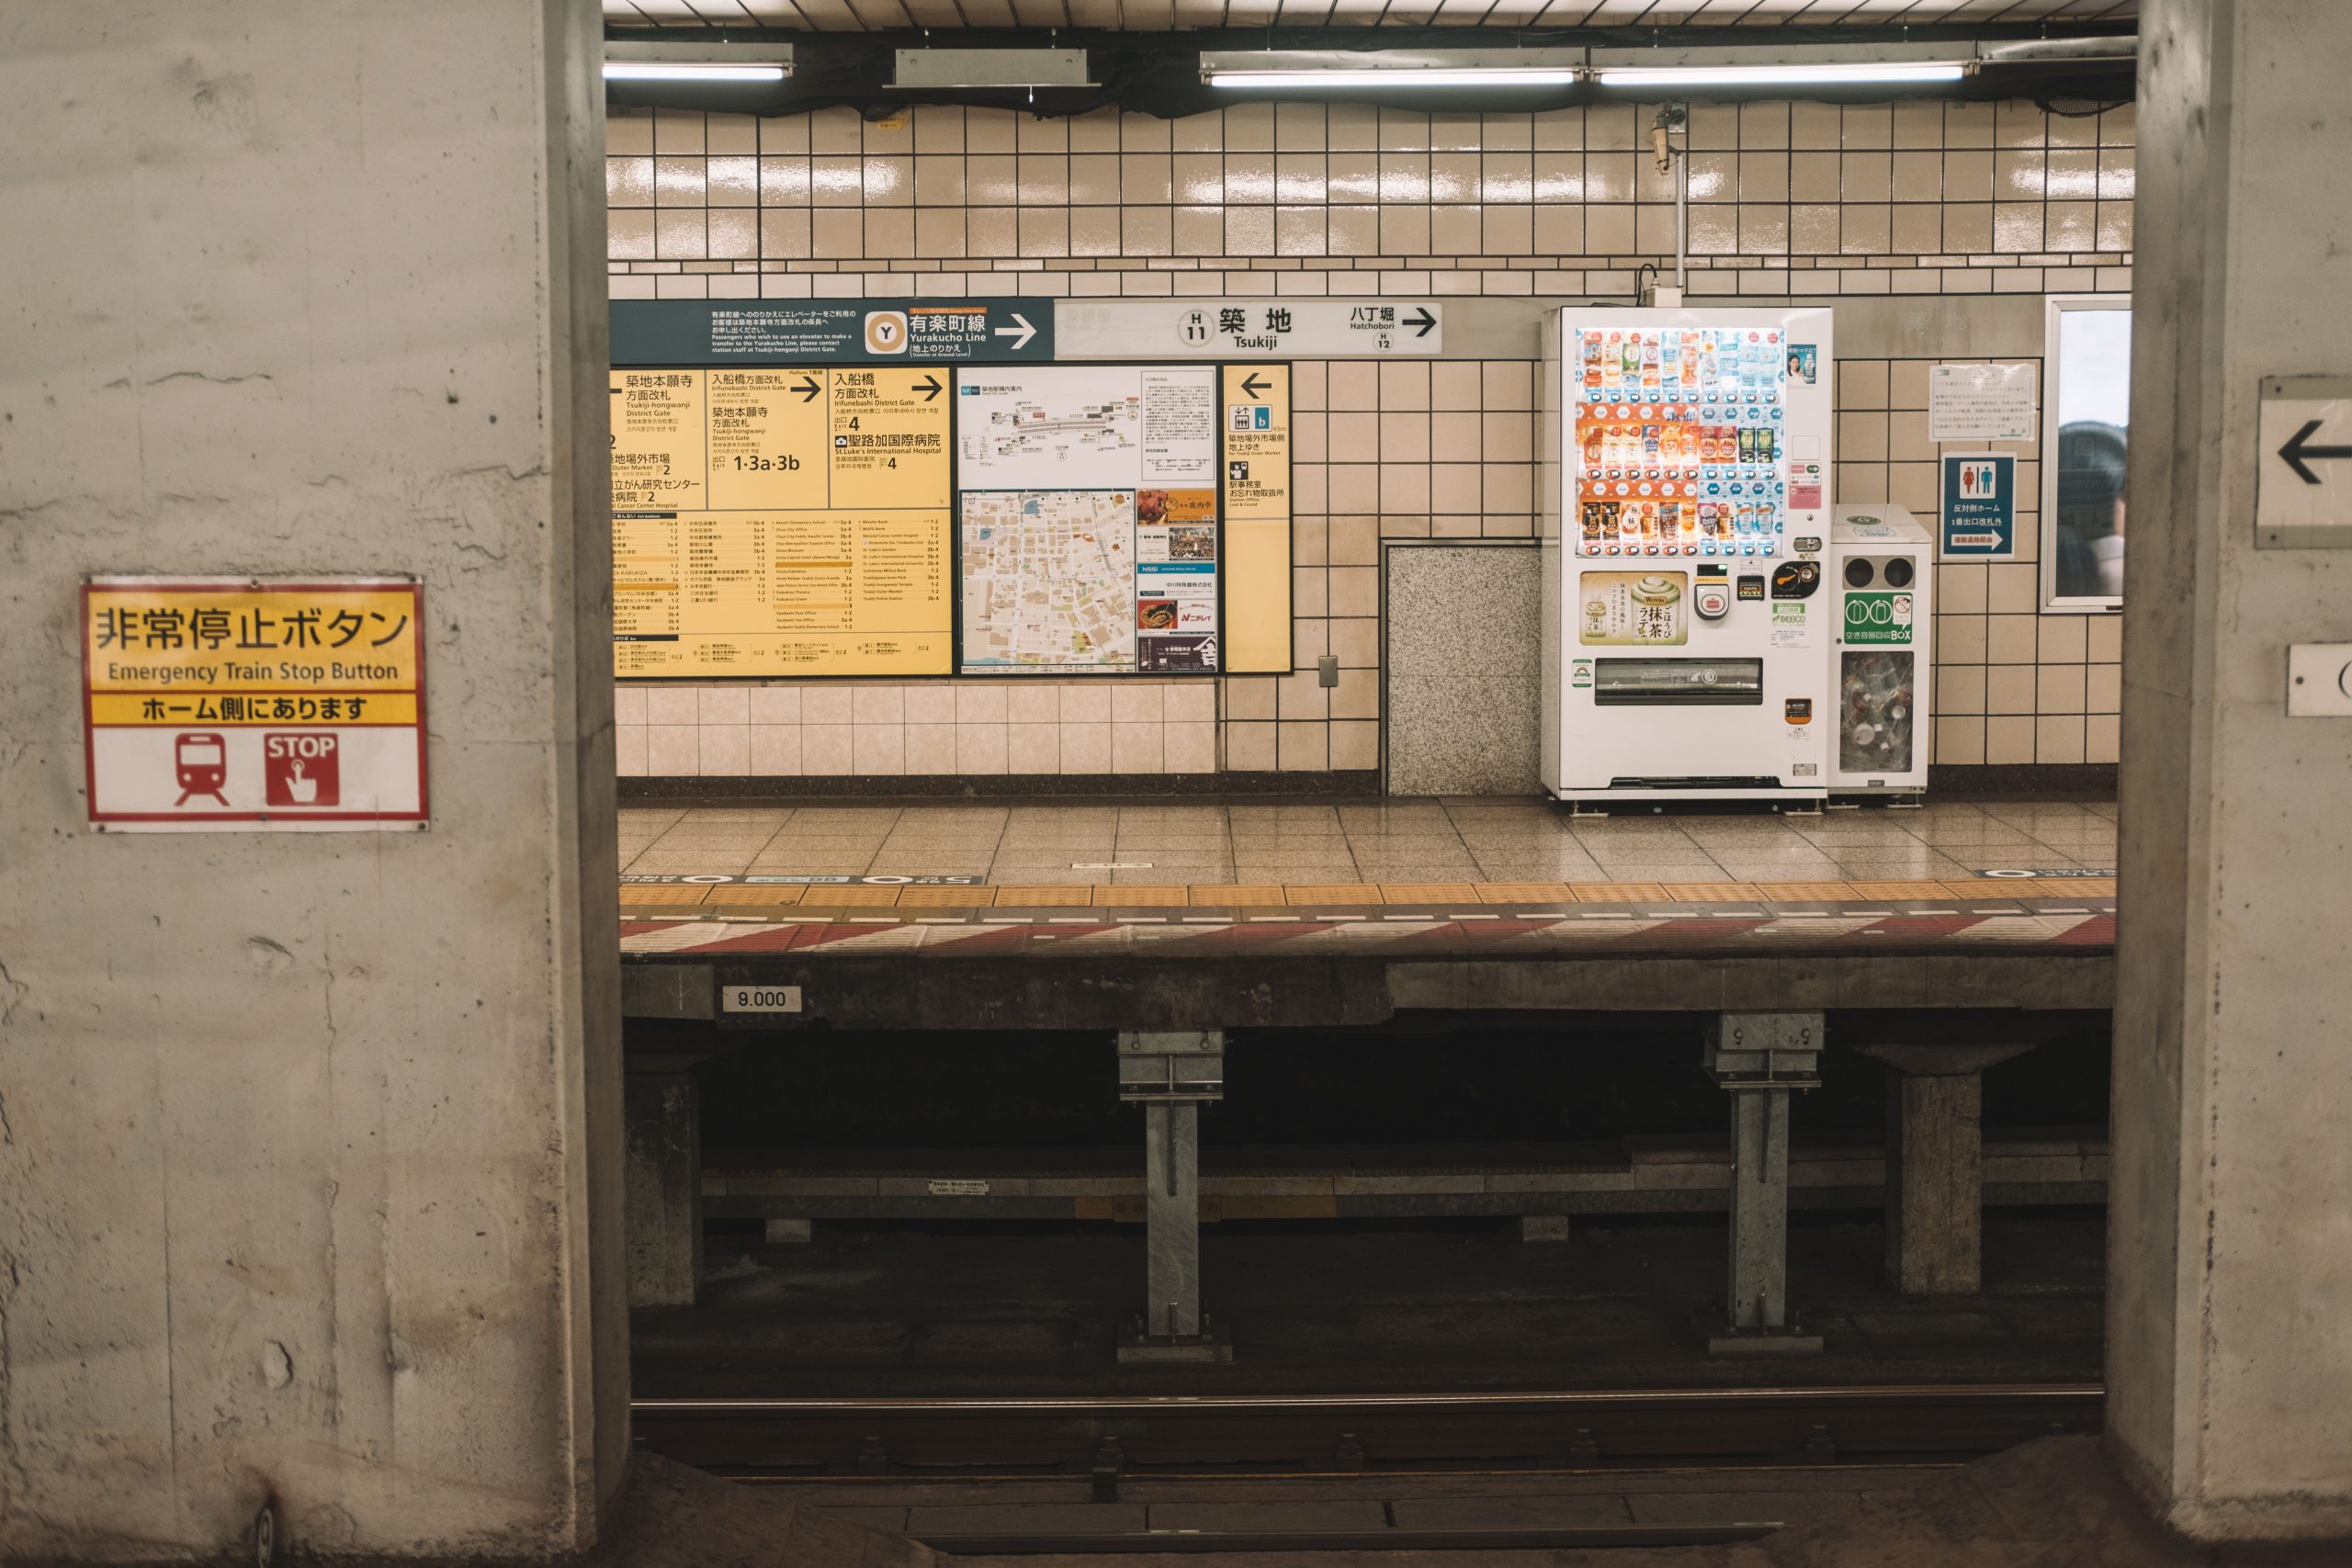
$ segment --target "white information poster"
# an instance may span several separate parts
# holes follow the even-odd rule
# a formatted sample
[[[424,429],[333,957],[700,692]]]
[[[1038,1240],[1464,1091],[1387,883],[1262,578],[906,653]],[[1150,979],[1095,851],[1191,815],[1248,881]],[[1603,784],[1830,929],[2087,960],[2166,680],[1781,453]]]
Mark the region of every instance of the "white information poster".
[[[978,367],[957,372],[958,446],[956,482],[962,562],[961,668],[1014,672],[1208,672],[1218,668],[1218,431],[1214,367],[1056,366]]]
[[[1928,420],[1930,439],[1940,442],[2034,441],[2038,426],[2035,368],[2030,364],[1941,364],[1930,367],[1928,379]]]

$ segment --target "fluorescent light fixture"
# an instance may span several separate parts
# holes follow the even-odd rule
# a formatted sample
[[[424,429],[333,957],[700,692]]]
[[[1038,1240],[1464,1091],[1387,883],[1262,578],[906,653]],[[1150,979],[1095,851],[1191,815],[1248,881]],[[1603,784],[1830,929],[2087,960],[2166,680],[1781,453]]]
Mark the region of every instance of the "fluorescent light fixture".
[[[1206,84],[1212,87],[1312,89],[1358,86],[1403,87],[1450,87],[1562,85],[1574,85],[1580,75],[1576,70],[1537,67],[1477,67],[1465,69],[1282,71],[1218,72],[1206,74]]]
[[[1581,79],[1583,51],[1561,49],[1498,50],[1459,49],[1419,51],[1278,51],[1203,53],[1200,60],[1203,81],[1214,88],[1308,91],[1372,87],[1384,89],[1485,87],[1509,88],[1571,85]]]
[[[606,44],[603,77],[606,82],[727,83],[772,83],[781,81],[793,73],[793,50],[789,44],[728,44],[613,41]]]
[[[753,64],[733,65],[682,62],[607,62],[603,66],[603,78],[607,81],[719,82],[771,82],[784,80],[788,68],[778,64]]]
[[[1604,87],[1674,87],[1908,84],[1960,81],[1966,73],[1966,66],[1957,62],[1849,62],[1763,63],[1741,65],[1628,67],[1599,70],[1597,80]]]

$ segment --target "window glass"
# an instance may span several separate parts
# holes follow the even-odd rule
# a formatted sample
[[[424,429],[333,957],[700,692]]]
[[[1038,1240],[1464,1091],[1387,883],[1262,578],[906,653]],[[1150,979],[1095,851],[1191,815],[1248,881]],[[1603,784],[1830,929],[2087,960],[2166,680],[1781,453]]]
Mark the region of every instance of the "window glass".
[[[2130,309],[2062,307],[2052,310],[2055,433],[2052,450],[2044,455],[2052,474],[2045,499],[2052,600],[2120,601],[2122,586],[2130,392]]]

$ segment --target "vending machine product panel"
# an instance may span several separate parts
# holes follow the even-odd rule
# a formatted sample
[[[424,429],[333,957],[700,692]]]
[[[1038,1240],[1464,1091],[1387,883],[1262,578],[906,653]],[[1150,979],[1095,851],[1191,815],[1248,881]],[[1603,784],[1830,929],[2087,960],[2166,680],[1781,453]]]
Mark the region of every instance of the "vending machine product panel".
[[[1835,646],[1838,713],[1829,786],[1836,795],[1917,795],[1926,791],[1931,743],[1933,541],[1927,529],[1901,507],[1877,504],[1837,507],[1831,529],[1832,568],[1839,606]]]
[[[1544,784],[1561,799],[1820,799],[1827,790],[1831,593],[1824,592],[1833,428],[1831,313],[1827,310],[1563,310],[1544,324]]]

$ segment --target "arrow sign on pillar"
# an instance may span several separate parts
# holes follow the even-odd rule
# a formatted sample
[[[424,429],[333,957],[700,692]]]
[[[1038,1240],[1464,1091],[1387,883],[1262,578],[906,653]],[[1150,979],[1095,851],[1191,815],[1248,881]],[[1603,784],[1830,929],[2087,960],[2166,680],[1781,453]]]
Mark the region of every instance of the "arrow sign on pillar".
[[[2307,422],[2282,446],[2278,454],[2308,485],[2318,486],[2324,481],[2308,465],[2307,460],[2352,459],[2352,446],[2311,446],[2310,439],[2322,429],[2323,420],[2314,419]]]
[[[1257,374],[1253,370],[1242,384],[1242,389],[1254,400],[1260,400],[1263,392],[1272,384],[1261,381]]]
[[[1417,338],[1425,337],[1437,323],[1437,319],[1426,305],[1418,307],[1414,314],[1402,318],[1402,324],[1418,328],[1414,334]]]
[[[822,389],[820,384],[811,376],[804,376],[804,380],[790,389],[803,394],[802,400],[806,403],[813,400]]]
[[[943,389],[943,385],[934,375],[927,376],[924,380],[913,384],[914,389],[924,391],[924,401],[929,402],[934,400]]]
[[[994,335],[1011,337],[1015,340],[1008,346],[1016,351],[1024,347],[1035,336],[1037,329],[1023,316],[1016,312],[1010,315],[1014,326],[994,328]]]

